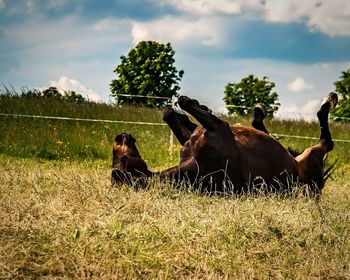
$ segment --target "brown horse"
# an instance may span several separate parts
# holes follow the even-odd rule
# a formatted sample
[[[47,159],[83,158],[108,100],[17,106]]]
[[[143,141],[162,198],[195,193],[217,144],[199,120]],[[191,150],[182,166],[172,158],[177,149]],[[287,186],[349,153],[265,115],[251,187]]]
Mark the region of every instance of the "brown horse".
[[[178,182],[186,180],[199,189],[210,193],[217,192],[223,193],[228,192],[241,193],[255,189],[262,189],[266,191],[277,191],[281,192],[290,191],[293,186],[307,185],[311,191],[319,193],[324,186],[325,176],[323,163],[325,154],[332,150],[334,146],[328,124],[328,116],[330,109],[334,108],[338,99],[336,93],[330,93],[322,104],[317,114],[321,130],[320,140],[318,144],[307,149],[301,154],[295,157],[290,153],[275,139],[269,135],[263,123],[264,113],[262,108],[254,109],[254,115],[253,128],[244,127],[235,125],[231,126],[214,115],[205,106],[201,105],[195,100],[185,96],[181,96],[178,101],[179,106],[194,117],[202,126],[197,126],[189,120],[187,116],[177,113],[171,109],[167,110],[164,115],[164,119],[168,124],[181,144],[180,159],[179,165],[157,173],[150,172],[135,147],[135,139],[129,134],[125,133],[117,136],[114,146],[112,179],[113,183],[124,182],[126,178],[135,180],[152,176],[159,176],[163,179],[170,178]]]

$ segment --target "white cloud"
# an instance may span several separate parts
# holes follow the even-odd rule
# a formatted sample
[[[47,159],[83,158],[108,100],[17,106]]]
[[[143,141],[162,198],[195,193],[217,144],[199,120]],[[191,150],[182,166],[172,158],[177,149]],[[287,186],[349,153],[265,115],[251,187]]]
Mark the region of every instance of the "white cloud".
[[[263,6],[260,0],[234,0],[236,1],[228,0],[215,0],[217,1],[199,0],[194,1],[192,0],[163,0],[162,3],[166,3],[172,5],[178,10],[189,14],[202,15],[211,15],[220,14],[233,15],[242,13],[243,10],[255,10],[262,9]]]
[[[292,118],[310,120],[315,120],[317,111],[319,108],[321,101],[322,100],[317,99],[313,99],[308,101],[307,101],[305,105],[301,106],[300,107],[293,103],[286,104],[282,104],[279,110],[276,115],[277,117],[281,118],[294,119]]]
[[[98,21],[94,23],[93,28],[93,30],[98,31],[109,31],[107,32],[119,31],[127,28],[128,29],[130,28],[131,22],[130,20],[124,19],[109,18],[105,18],[103,19]]]
[[[306,83],[303,78],[299,77],[296,78],[296,79],[287,85],[287,89],[290,91],[295,92],[300,92],[306,90],[312,89],[313,87],[313,85],[309,84]]]
[[[179,18],[167,16],[167,17],[158,20],[147,22],[134,22],[132,25],[132,39],[135,44],[140,41],[149,40],[177,42],[179,43],[192,40],[191,42],[199,41],[199,43],[206,45],[218,45],[223,39],[222,29],[219,21],[214,18],[202,18],[194,20],[190,20],[185,18]]]
[[[310,30],[314,30],[322,32],[331,36],[335,36],[339,35],[343,36],[350,35],[350,0],[344,0],[267,0],[263,1],[257,0],[219,0],[215,1],[201,0],[162,0],[160,3],[170,4],[178,10],[187,14],[187,15],[202,16],[229,15],[235,15],[246,16],[253,13],[255,19],[262,18],[270,22],[280,23],[303,22],[308,26]]]
[[[67,78],[69,77],[61,76],[58,81],[52,81],[50,82],[50,86],[56,87],[58,89],[62,91],[75,91],[75,92],[80,94],[84,97],[88,98],[89,100],[96,101],[101,101],[101,97],[94,91],[92,89],[88,89],[85,85],[81,84],[78,80]]]
[[[170,3],[179,10],[185,12],[193,14],[200,14],[205,15],[222,12],[226,14],[237,14],[241,12],[241,7],[239,3],[235,2],[231,2],[219,0],[210,2],[203,0],[196,1],[176,0],[171,0]]]
[[[6,6],[5,1],[4,0],[0,0],[0,9],[4,9]]]
[[[265,6],[265,19],[272,22],[290,22],[301,21],[305,17],[311,14],[315,8],[317,1],[315,0],[304,1],[302,0],[295,1],[287,0],[267,0]]]
[[[314,118],[316,117],[316,113],[320,106],[321,100],[315,99],[307,102],[302,108],[302,113],[307,116],[313,117]]]
[[[35,5],[34,1],[28,0],[27,2],[26,0],[26,5],[27,11],[28,13],[32,13],[34,9]]]
[[[68,0],[46,0],[46,9],[49,10],[58,10],[62,8],[67,4]]]
[[[326,1],[324,0],[319,8],[314,10],[311,15],[308,21],[308,24],[310,28],[318,30],[332,36],[336,36],[338,35],[343,36],[350,35],[350,1],[346,0]]]
[[[346,0],[335,0],[331,1],[327,0],[310,0],[306,1],[302,0],[267,0],[265,6],[266,7],[264,16],[267,21],[276,22],[305,22],[310,29],[322,32],[331,36],[342,35],[350,35],[350,1]]]

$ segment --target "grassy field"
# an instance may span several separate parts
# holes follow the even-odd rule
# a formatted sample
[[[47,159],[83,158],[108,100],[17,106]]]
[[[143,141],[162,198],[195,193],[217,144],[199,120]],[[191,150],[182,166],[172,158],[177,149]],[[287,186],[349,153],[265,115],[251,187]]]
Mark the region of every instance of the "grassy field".
[[[152,183],[147,190],[137,190],[126,187],[111,189],[109,180],[110,170],[103,161],[76,162],[36,160],[0,157],[1,194],[0,199],[0,278],[5,279],[46,277],[51,278],[102,278],[106,279],[135,278],[180,278],[281,279],[349,279],[350,275],[350,210],[350,185],[347,177],[339,175],[328,184],[320,200],[310,199],[304,197],[285,199],[274,196],[243,197],[237,198],[208,197],[173,189],[157,182]]]
[[[0,279],[47,278],[72,279],[94,278],[111,279],[151,278],[271,279],[350,279],[350,191],[349,172],[350,168],[349,143],[337,143],[330,159],[340,158],[332,180],[328,181],[320,200],[305,197],[283,198],[276,196],[234,197],[210,197],[172,188],[155,180],[145,189],[138,190],[126,187],[110,188],[111,146],[115,135],[123,131],[131,132],[138,140],[137,144],[141,153],[152,169],[159,169],[175,164],[178,160],[178,144],[175,148],[173,159],[169,154],[169,131],[167,127],[92,123],[0,117]],[[26,114],[161,122],[161,111],[138,108],[120,108],[103,104],[64,104],[42,99],[35,101],[14,96],[0,95],[0,112]],[[299,121],[288,121],[270,120],[267,125],[273,133],[279,133],[317,137],[319,133],[318,124]],[[331,123],[334,138],[350,140],[350,125],[343,123]],[[302,149],[310,145],[314,140],[282,138],[283,144]],[[249,118],[227,119],[232,123],[249,124]]]

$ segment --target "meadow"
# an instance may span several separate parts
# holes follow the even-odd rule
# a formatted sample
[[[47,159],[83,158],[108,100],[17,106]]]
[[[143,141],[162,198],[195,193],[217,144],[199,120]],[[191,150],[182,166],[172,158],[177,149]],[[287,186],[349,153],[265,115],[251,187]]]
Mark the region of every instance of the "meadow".
[[[339,159],[332,179],[328,181],[321,197],[317,199],[301,196],[287,198],[276,195],[231,197],[207,196],[175,188],[155,180],[145,189],[135,189],[125,186],[113,189],[110,185],[111,150],[114,136],[126,130],[136,136],[138,149],[152,170],[158,170],[175,164],[178,160],[179,145],[175,145],[172,158],[169,152],[169,129],[165,126],[137,125],[37,119],[4,116],[0,116],[0,279],[47,278],[69,279],[98,278],[103,279],[166,278],[217,279],[350,279],[350,187],[349,178],[350,160],[349,151],[350,143],[337,142],[329,160]],[[9,113],[152,122],[162,122],[162,110],[130,107],[119,107],[109,104],[100,104],[89,102],[78,104],[50,99],[36,99],[3,93],[0,97],[0,113]],[[266,124],[272,133],[316,137],[320,134],[318,124],[297,120],[282,121],[272,119]],[[331,123],[332,136],[337,139],[350,139],[350,124],[340,123]],[[301,150],[316,141],[284,137],[280,140],[283,144]],[[236,117],[226,119],[231,123],[249,124],[249,118]]]

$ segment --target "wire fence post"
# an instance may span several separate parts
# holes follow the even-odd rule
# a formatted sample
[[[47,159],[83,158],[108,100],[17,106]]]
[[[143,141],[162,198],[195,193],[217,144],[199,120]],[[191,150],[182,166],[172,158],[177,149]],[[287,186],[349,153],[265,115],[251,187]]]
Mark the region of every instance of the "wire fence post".
[[[169,150],[170,158],[173,159],[173,153],[174,139],[174,135],[171,129],[170,131],[169,148]],[[175,105],[177,100],[176,96],[173,95],[171,99],[171,105],[173,109],[175,109]]]
[[[170,133],[169,146],[169,150],[170,158],[173,159],[173,144],[174,140],[173,137],[174,139],[173,134],[173,133],[170,129]]]

